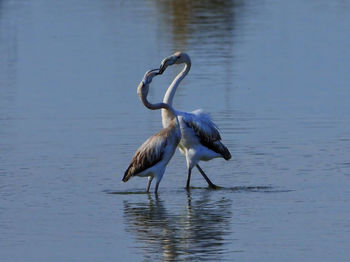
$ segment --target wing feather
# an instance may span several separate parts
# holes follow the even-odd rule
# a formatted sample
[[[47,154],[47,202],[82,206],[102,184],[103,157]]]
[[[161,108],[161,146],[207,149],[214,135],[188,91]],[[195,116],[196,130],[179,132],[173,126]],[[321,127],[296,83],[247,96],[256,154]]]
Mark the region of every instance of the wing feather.
[[[162,160],[164,153],[166,147],[168,142],[166,137],[161,134],[162,130],[145,141],[139,148],[134,155],[131,161],[129,166],[125,172],[124,176],[122,180],[124,182],[128,181],[131,177],[155,165]]]
[[[206,113],[199,109],[200,110],[196,110],[189,114],[184,118],[183,118],[187,126],[193,129],[196,135],[200,138],[207,142],[221,140],[221,137],[218,128],[215,124],[211,119],[210,115]]]
[[[194,110],[191,114],[187,114],[183,119],[186,125],[193,130],[195,134],[199,139],[201,144],[213,151],[221,155],[227,160],[231,158],[231,155],[229,151],[226,146],[225,147],[221,141],[221,137],[218,128],[215,124],[211,119],[210,115],[206,113],[200,109],[195,111]]]

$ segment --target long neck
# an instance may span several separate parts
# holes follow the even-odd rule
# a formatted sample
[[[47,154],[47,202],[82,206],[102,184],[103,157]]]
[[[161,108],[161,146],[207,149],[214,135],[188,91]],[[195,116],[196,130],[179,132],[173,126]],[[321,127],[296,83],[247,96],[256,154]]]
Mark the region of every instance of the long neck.
[[[148,109],[155,110],[162,109],[162,111],[165,111],[174,116],[175,116],[177,124],[179,127],[179,123],[178,119],[177,114],[171,105],[164,103],[154,103],[154,104],[149,102],[147,98],[147,96],[145,96],[141,93],[140,92],[139,96],[142,102]]]
[[[176,113],[172,106],[168,104],[162,102],[160,103],[150,103],[147,98],[147,95],[143,94],[140,89],[139,87],[138,89],[138,94],[142,103],[143,103],[146,108],[153,110],[164,109],[165,111],[169,111],[171,114],[176,115]]]
[[[146,107],[149,109],[154,110],[162,109],[162,108],[167,110],[171,110],[173,113],[173,110],[171,106],[165,103],[150,103],[147,98],[148,97],[140,93],[139,95],[140,99],[145,106]]]
[[[165,94],[162,102],[172,106],[173,103],[173,99],[175,95],[177,88],[181,82],[183,80],[190,70],[191,66],[191,62],[187,61],[182,71],[177,75],[168,88]],[[174,115],[171,111],[167,110],[162,110],[162,121],[163,127],[165,127],[169,125],[171,121],[174,117]]]
[[[184,67],[182,71],[176,76],[168,88],[164,96],[163,101],[165,103],[172,105],[174,96],[176,92],[177,88],[182,80],[183,80],[190,70],[191,66],[191,62],[187,61],[189,62],[186,62]]]

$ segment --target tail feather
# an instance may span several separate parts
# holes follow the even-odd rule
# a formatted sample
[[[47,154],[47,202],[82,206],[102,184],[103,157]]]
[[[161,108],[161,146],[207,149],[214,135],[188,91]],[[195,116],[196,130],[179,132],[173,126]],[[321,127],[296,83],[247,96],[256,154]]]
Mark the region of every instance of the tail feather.
[[[215,152],[219,154],[226,160],[232,159],[231,158],[231,154],[226,146],[220,141],[216,141],[213,143],[206,146]]]
[[[222,144],[222,149],[221,153],[224,159],[227,160],[231,159],[231,154],[226,146]]]
[[[133,165],[129,165],[129,166],[125,172],[123,177],[122,180],[123,182],[127,182],[130,178],[132,176],[132,172],[129,172],[132,170],[130,170],[132,166]]]

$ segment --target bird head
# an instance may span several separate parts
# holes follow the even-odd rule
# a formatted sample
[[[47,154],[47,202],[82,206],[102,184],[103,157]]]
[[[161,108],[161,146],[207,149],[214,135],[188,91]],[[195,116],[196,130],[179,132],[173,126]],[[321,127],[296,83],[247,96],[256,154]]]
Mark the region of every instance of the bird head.
[[[189,55],[183,52],[175,52],[174,54],[162,60],[159,72],[161,74],[165,71],[167,67],[172,65],[174,64],[191,63],[191,61]]]
[[[159,74],[159,69],[153,69],[148,71],[147,71],[144,76],[138,87],[137,92],[139,96],[147,97],[149,90],[149,85],[152,81],[153,77]]]

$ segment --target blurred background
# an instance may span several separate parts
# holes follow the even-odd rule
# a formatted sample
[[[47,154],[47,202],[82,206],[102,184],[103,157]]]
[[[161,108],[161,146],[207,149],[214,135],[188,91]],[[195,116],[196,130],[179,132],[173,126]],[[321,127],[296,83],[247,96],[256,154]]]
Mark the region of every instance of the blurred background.
[[[85,1],[0,0],[0,237],[1,261],[138,261],[299,261],[348,261],[350,238],[350,102],[349,75],[350,47],[350,2],[346,1],[209,0]],[[169,165],[160,185],[159,197],[145,193],[146,178],[134,178],[125,184],[120,181],[134,153],[144,140],[162,128],[160,112],[147,110],[141,103],[136,93],[137,86],[147,70],[159,67],[161,60],[176,51],[186,51],[192,58],[192,69],[175,94],[174,107],[179,110],[190,111],[201,108],[210,113],[232,155],[231,161],[217,159],[200,164],[213,182],[224,187],[220,190],[207,190],[205,182],[195,169],[192,176],[192,188],[189,193],[184,189],[187,178],[185,160],[177,151]],[[182,66],[172,66],[161,76],[153,80],[150,91],[150,100],[156,102],[161,100],[167,88]]]

